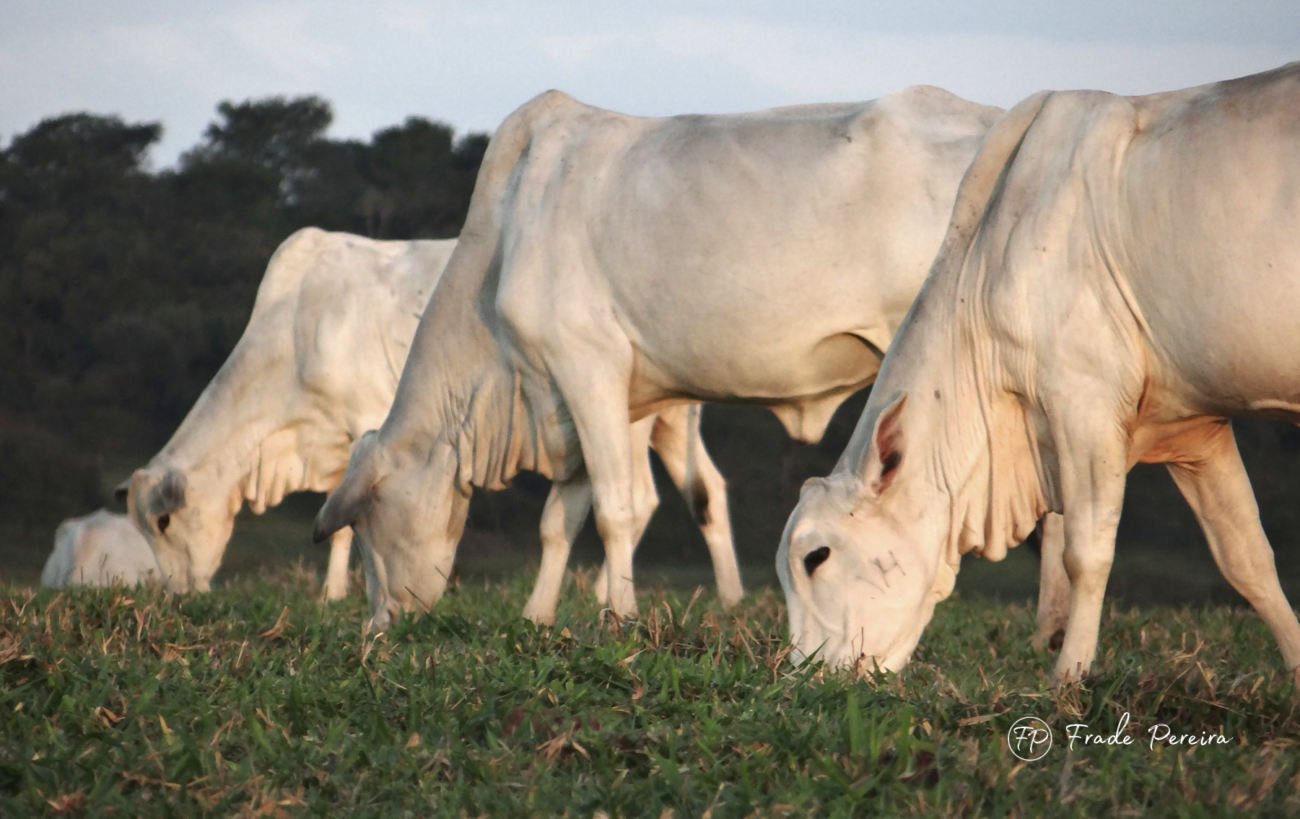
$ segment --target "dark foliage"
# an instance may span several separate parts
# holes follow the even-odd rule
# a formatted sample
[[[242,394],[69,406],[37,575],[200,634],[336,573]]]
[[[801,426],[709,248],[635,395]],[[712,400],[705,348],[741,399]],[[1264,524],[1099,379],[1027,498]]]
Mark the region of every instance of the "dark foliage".
[[[80,113],[51,118],[15,137],[0,155],[0,445],[4,448],[0,500],[6,526],[51,531],[61,517],[100,505],[97,483],[120,481],[124,474],[102,474],[102,464],[138,464],[170,434],[241,334],[268,258],[285,236],[306,224],[388,238],[445,237],[458,234],[487,137],[473,134],[457,140],[450,126],[420,118],[380,131],[370,143],[331,140],[324,135],[333,117],[329,103],[310,96],[221,103],[200,144],[184,154],[176,169],[150,172],[146,155],[163,131],[158,123],[125,123],[119,117]]]

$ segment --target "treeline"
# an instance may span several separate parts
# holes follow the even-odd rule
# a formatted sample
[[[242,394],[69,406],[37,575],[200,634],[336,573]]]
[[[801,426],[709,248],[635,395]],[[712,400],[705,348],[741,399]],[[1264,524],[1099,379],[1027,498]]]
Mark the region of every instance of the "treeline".
[[[330,139],[331,106],[320,98],[309,96],[220,103],[199,144],[183,154],[174,170],[150,171],[146,157],[163,132],[159,123],[128,123],[115,116],[79,113],[53,117],[14,137],[0,155],[0,473],[0,519],[12,523],[87,511],[102,503],[103,459],[164,441],[233,346],[246,323],[258,283],[273,249],[292,231],[307,224],[382,238],[438,238],[458,234],[488,135],[456,136],[451,126],[417,116],[379,131],[368,142]]]

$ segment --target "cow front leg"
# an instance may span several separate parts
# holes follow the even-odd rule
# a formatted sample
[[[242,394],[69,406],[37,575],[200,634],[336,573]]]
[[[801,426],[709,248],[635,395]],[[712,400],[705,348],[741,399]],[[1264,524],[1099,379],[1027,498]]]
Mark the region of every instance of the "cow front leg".
[[[619,616],[635,616],[636,610],[632,566],[633,551],[638,530],[638,518],[635,501],[637,473],[628,413],[630,349],[622,360],[610,358],[619,350],[616,344],[603,347],[589,348],[582,344],[549,362],[549,368],[571,417],[591,486],[593,508],[597,529],[605,548],[608,606]],[[648,452],[643,444],[638,457],[648,471]]]
[[[524,616],[536,623],[549,625],[554,622],[556,608],[565,570],[572,546],[591,508],[591,488],[585,473],[581,471],[567,481],[553,483],[545,503],[540,526],[542,554],[536,583],[523,611]]]
[[[724,606],[730,607],[742,598],[744,593],[730,524],[726,482],[706,451],[700,432],[701,406],[694,404],[672,407],[658,414],[651,439],[651,446],[658,454],[672,480],[682,494],[706,542],[710,555],[720,598]]]
[[[1196,430],[1194,457],[1167,464],[1167,469],[1200,523],[1214,558],[1224,576],[1253,607],[1273,632],[1287,667],[1300,683],[1300,624],[1279,583],[1272,550],[1260,522],[1257,504],[1230,425],[1215,424]]]
[[[656,490],[648,452],[651,442],[652,431],[656,423],[656,416],[649,416],[630,425],[631,442],[630,451],[632,459],[634,532],[633,537],[633,554],[639,544],[650,521],[659,504],[659,497]],[[608,575],[606,566],[602,565],[595,582],[594,593],[600,605],[608,605]]]
[[[632,531],[628,561],[629,567],[637,547],[659,502],[648,455],[647,440],[637,435],[637,426],[633,424],[631,456],[632,460]],[[615,572],[611,567],[608,542],[606,544],[606,559],[597,575],[593,591],[598,602],[603,606],[609,607],[621,615],[626,614],[613,604],[614,598],[610,592],[612,578]],[[624,573],[630,588],[632,584],[630,568]]]
[[[593,476],[593,503],[597,528],[605,548],[605,575],[607,587],[607,606],[618,616],[635,616],[637,612],[633,581],[633,568],[632,561],[635,543],[636,524],[629,483],[616,477],[605,481],[597,481]]]
[[[1063,516],[1049,512],[1038,524],[1038,535],[1040,546],[1040,583],[1038,595],[1036,629],[1032,642],[1035,648],[1047,648],[1061,639],[1068,623],[1070,599],[1070,586],[1064,563],[1065,542]]]
[[[346,597],[348,589],[348,570],[353,534],[351,527],[343,527],[330,536],[330,550],[327,571],[323,589],[323,598],[328,601],[342,600]]]
[[[1078,680],[1088,673],[1095,656],[1106,585],[1113,560],[1116,532],[1121,511],[1127,472],[1127,442],[1118,432],[1119,427],[1105,413],[1076,403],[1071,409],[1071,415],[1053,425],[1059,456],[1061,497],[1064,513],[1064,565],[1070,586],[1070,600],[1065,635],[1054,672],[1059,681]]]

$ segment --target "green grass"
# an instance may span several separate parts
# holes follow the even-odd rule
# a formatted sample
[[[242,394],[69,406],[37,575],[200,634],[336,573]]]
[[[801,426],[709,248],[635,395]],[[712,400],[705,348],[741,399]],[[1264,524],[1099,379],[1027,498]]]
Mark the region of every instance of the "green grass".
[[[320,608],[311,571],[290,568],[259,579],[240,577],[209,595],[180,598],[149,590],[34,591],[10,584],[0,594],[0,815],[105,814],[559,815],[677,816],[806,815],[1300,815],[1297,701],[1269,632],[1250,611],[1228,608],[1109,608],[1104,621],[1099,674],[1085,684],[1056,688],[1048,680],[1051,657],[1028,647],[1033,615],[1025,605],[960,598],[941,604],[913,663],[903,675],[865,681],[787,662],[780,593],[759,591],[732,613],[720,610],[712,593],[653,592],[640,597],[642,617],[621,627],[602,621],[588,594],[589,572],[567,588],[555,628],[537,628],[517,617],[532,578],[462,582],[429,615],[368,638],[361,635],[362,600]],[[1042,761],[1022,763],[1007,750],[1006,730],[1021,716],[1041,717],[1055,732],[1055,744]],[[1065,747],[1065,725],[1078,721],[1108,735],[1123,712],[1130,712],[1130,747]],[[1148,748],[1146,730],[1160,722],[1179,732],[1231,736],[1229,746]]]

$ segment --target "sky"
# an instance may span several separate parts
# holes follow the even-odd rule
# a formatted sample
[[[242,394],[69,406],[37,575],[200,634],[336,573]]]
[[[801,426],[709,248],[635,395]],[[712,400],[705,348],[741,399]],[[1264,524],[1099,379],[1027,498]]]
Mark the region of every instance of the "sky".
[[[639,115],[726,112],[808,102],[870,99],[922,82],[940,86],[972,100],[1007,107],[1040,89],[1093,88],[1128,94],[1168,90],[1253,73],[1300,58],[1300,7],[1295,0],[1093,0],[1083,2],[794,0],[742,2],[483,0],[457,2],[293,0],[5,0],[0,5],[0,146],[47,117],[75,111],[118,115],[129,123],[161,121],[165,134],[150,156],[153,168],[170,167],[181,152],[197,144],[219,101],[316,94],[332,103],[335,119],[328,136],[368,140],[374,132],[416,115],[449,123],[459,133],[493,130],[510,111],[547,88],[559,88],[590,104]]]

